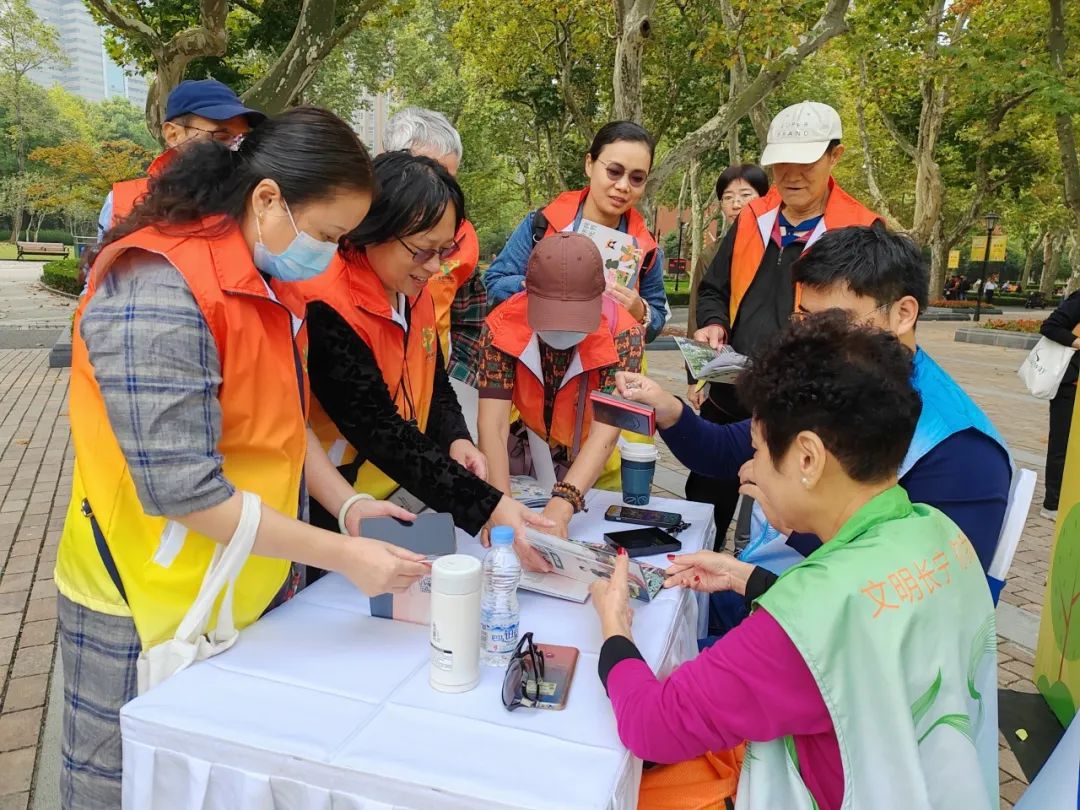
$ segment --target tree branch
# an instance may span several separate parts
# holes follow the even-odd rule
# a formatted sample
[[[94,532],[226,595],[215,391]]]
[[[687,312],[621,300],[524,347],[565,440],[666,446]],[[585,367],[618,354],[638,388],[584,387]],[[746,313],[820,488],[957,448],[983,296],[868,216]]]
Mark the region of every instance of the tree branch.
[[[158,33],[152,28],[140,19],[123,14],[110,0],[85,0],[96,10],[114,27],[139,40],[152,49],[160,47],[162,43]]]
[[[864,95],[860,92],[856,97],[856,109],[859,132],[863,155],[863,166],[868,188],[873,201],[875,210],[882,215],[891,229],[898,230],[906,230],[893,213],[889,204],[878,184],[868,129],[865,116]],[[860,66],[865,88],[865,61],[860,57]]]
[[[573,14],[566,21],[555,19],[551,21],[555,31],[554,45],[560,72],[559,89],[564,102],[578,131],[586,141],[591,140],[593,133],[592,123],[584,113],[573,92],[572,73],[573,65],[571,40],[572,36]]]
[[[764,67],[739,96],[722,105],[715,115],[696,130],[688,134],[663,156],[650,176],[646,194],[650,195],[662,186],[667,179],[690,160],[721,144],[730,128],[774,90],[808,57],[817,51],[832,38],[845,32],[848,28],[845,17],[851,0],[828,0],[826,8],[811,29],[800,36],[798,44],[790,46]]]
[[[900,149],[909,157],[916,160],[918,156],[918,150],[899,130],[893,119],[885,110],[878,106],[879,117],[883,125]]]

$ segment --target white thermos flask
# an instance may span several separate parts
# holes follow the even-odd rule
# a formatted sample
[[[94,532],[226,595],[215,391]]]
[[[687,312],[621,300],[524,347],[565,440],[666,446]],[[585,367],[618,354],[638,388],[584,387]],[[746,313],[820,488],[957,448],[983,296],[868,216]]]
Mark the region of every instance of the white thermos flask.
[[[469,555],[455,554],[439,558],[432,564],[431,585],[431,613],[430,636],[431,655],[429,680],[432,687],[443,692],[464,692],[476,687],[480,677],[480,611],[482,571],[481,561]]]

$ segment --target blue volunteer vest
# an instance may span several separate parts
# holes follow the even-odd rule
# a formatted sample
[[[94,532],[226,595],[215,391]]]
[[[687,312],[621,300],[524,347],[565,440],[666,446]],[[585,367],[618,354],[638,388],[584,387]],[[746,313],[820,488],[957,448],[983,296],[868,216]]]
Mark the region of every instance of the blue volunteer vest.
[[[902,479],[918,462],[942,442],[951,436],[968,429],[975,429],[997,443],[1011,458],[1006,443],[990,420],[953,379],[919,347],[914,356],[912,383],[922,398],[923,406],[909,449],[898,471],[898,477]],[[741,560],[763,567],[778,575],[805,558],[787,543],[785,535],[770,525],[759,506],[755,503],[751,521],[750,541],[739,556]]]

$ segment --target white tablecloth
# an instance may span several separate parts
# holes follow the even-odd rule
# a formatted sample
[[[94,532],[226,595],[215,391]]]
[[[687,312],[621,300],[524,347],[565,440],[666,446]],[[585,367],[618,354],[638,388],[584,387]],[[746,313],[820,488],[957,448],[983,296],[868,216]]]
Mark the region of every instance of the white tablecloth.
[[[368,600],[342,577],[331,574],[243,632],[234,649],[188,669],[124,707],[121,713],[124,762],[124,807],[128,810],[270,810],[437,810],[612,808],[634,810],[641,765],[619,742],[611,709],[595,671],[602,640],[593,608],[521,591],[521,629],[534,631],[537,641],[578,647],[582,652],[565,711],[505,711],[499,698],[503,671],[484,667],[480,686],[464,694],[442,694],[428,686],[428,627],[369,617]],[[672,590],[637,608],[633,634],[648,663],[663,673],[696,654],[697,601],[688,591]],[[685,551],[695,551],[714,536],[711,505],[655,499],[649,507],[681,512],[693,525],[680,536]],[[620,527],[602,520],[606,505],[619,502],[618,493],[590,492],[590,512],[576,516],[570,530],[574,538],[599,541],[604,531]],[[482,554],[474,540],[459,533],[459,551]],[[667,566],[664,557],[649,560]]]

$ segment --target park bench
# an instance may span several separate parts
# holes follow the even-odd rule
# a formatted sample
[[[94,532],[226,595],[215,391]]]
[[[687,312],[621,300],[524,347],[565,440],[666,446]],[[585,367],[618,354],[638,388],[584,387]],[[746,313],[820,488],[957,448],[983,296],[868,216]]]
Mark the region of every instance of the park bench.
[[[65,257],[68,253],[68,249],[66,245],[61,243],[16,241],[17,253],[17,259],[21,260],[24,255],[36,255],[59,256]]]

